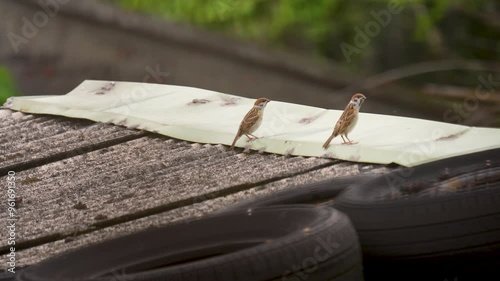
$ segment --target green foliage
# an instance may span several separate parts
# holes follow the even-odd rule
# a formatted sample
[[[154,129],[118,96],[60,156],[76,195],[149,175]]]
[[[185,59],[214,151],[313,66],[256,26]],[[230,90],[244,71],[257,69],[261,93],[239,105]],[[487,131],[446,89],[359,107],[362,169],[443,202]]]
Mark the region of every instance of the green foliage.
[[[123,8],[154,14],[171,20],[191,23],[196,25],[229,32],[242,37],[270,44],[299,47],[306,50],[325,54],[324,45],[333,37],[340,37],[353,34],[352,27],[357,24],[364,23],[369,15],[369,9],[361,9],[359,4],[341,0],[240,0],[171,0],[167,1],[157,0],[146,1],[134,0],[108,0],[120,4]],[[374,5],[386,5],[386,1],[372,1]]]
[[[17,91],[13,81],[13,79],[11,75],[6,69],[1,66],[0,67],[0,105],[2,105],[7,99],[8,98],[12,96],[17,95]]]
[[[438,37],[444,32],[439,32],[440,24],[451,11],[466,11],[466,13],[478,13],[492,8],[495,0],[440,0],[436,1],[416,0],[354,0],[350,1],[338,0],[167,0],[151,0],[147,1],[135,0],[107,0],[120,5],[124,8],[156,15],[173,21],[184,22],[207,28],[224,32],[266,44],[281,46],[311,54],[316,54],[320,57],[342,62],[346,61],[339,46],[343,41],[352,45],[356,34],[354,27],[364,28],[366,24],[374,20],[372,13],[387,9],[391,3],[397,3],[403,7],[402,13],[392,16],[392,21],[397,17],[397,23],[381,28],[381,35],[369,39],[375,42],[390,41],[383,35],[392,30],[397,30],[391,34],[401,34],[398,45],[402,49],[408,47],[401,44],[408,42],[414,46],[424,46],[412,50],[413,54],[408,56],[408,61],[401,61],[403,63],[434,58],[436,48],[443,49],[457,46],[455,41],[452,46],[442,46],[453,42],[441,42]],[[376,54],[387,57],[384,44],[370,43],[367,48],[353,56],[354,65],[360,67],[360,62]],[[454,17],[455,25],[461,24],[460,18]],[[483,28],[476,28],[475,31],[480,32]],[[462,29],[469,28],[463,25]]]
[[[435,26],[436,22],[440,20],[446,11],[450,4],[450,0],[443,0],[437,1],[432,2],[432,6],[427,10],[429,11],[423,12],[421,8],[416,16],[416,25],[415,36],[417,40],[421,41],[425,40],[425,39],[431,30]],[[425,7],[421,4],[419,4],[419,7]]]

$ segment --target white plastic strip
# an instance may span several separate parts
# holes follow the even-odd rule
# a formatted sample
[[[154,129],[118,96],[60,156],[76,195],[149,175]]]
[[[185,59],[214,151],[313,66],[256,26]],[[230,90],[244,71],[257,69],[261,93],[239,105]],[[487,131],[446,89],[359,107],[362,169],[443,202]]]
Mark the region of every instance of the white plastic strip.
[[[412,166],[453,156],[500,147],[500,129],[469,127],[425,120],[376,114],[360,113],[360,118],[356,128],[349,135],[350,139],[357,141],[355,145],[343,145],[340,137],[335,138],[327,150],[322,149],[322,145],[332,132],[333,127],[341,114],[342,110],[332,110],[275,101],[271,101],[266,107],[261,127],[254,133],[259,139],[248,143],[245,136],[241,137],[236,146],[277,154],[302,156],[325,157],[352,161],[384,164],[395,163],[405,166]],[[254,100],[197,88],[143,83],[98,81],[85,81],[65,96],[32,96],[11,98],[3,107],[28,113],[50,114],[77,118],[81,118],[149,131],[175,138],[194,142],[230,145],[237,131],[243,117],[253,105]],[[338,105],[343,109],[345,105]]]

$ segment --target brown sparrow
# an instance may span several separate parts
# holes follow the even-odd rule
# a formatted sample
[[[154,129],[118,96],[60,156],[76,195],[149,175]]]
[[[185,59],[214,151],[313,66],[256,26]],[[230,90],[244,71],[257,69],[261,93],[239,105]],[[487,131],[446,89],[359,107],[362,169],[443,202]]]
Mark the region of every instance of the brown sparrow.
[[[263,112],[265,107],[270,100],[266,98],[260,98],[255,101],[253,108],[245,115],[240,125],[237,133],[231,146],[231,149],[234,149],[234,146],[237,141],[242,135],[246,135],[250,140],[256,139],[257,137],[251,134],[259,128],[262,122],[263,116]]]
[[[336,124],[334,130],[332,134],[323,145],[323,149],[327,149],[332,139],[339,135],[341,135],[344,144],[355,144],[348,138],[348,134],[352,131],[356,125],[358,120],[358,114],[362,104],[366,98],[363,94],[359,93],[355,93],[352,97]],[[345,142],[344,135],[349,141],[350,142]]]

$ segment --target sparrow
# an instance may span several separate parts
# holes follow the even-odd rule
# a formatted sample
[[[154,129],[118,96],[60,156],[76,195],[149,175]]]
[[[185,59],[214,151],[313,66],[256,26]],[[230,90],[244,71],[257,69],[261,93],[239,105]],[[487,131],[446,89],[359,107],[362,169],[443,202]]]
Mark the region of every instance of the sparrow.
[[[256,131],[260,126],[262,122],[264,109],[267,104],[270,100],[266,98],[258,98],[255,102],[252,108],[245,116],[242,121],[240,125],[237,133],[231,146],[232,151],[234,148],[234,146],[237,141],[242,135],[246,135],[249,140],[251,140],[259,138],[251,134]]]
[[[348,138],[348,134],[352,131],[356,125],[358,120],[358,114],[362,104],[367,98],[361,93],[357,93],[352,96],[350,101],[344,110],[344,111],[337,122],[331,135],[326,141],[323,146],[324,149],[327,149],[332,139],[339,135],[341,135],[344,144],[353,144],[357,143],[352,141]],[[345,142],[344,136],[346,137],[349,142]]]

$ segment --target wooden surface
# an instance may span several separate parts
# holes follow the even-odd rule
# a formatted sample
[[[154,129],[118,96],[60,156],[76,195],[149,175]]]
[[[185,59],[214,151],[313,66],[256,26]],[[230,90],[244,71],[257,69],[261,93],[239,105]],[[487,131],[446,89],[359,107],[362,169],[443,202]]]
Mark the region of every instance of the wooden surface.
[[[164,225],[205,215],[240,201],[292,187],[301,184],[315,182],[334,177],[364,173],[384,173],[389,169],[379,165],[353,163],[326,159],[282,156],[252,152],[248,154],[238,150],[232,152],[226,146],[195,144],[152,133],[84,120],[42,115],[28,115],[8,110],[0,110],[0,180],[5,187],[0,197],[3,202],[7,202],[6,179],[8,171],[16,171],[16,187],[18,218],[16,225],[16,266],[25,266],[71,249],[138,231],[148,227]],[[6,269],[7,233],[5,229],[0,232],[0,269]],[[1,221],[8,219],[5,208],[0,214]]]

